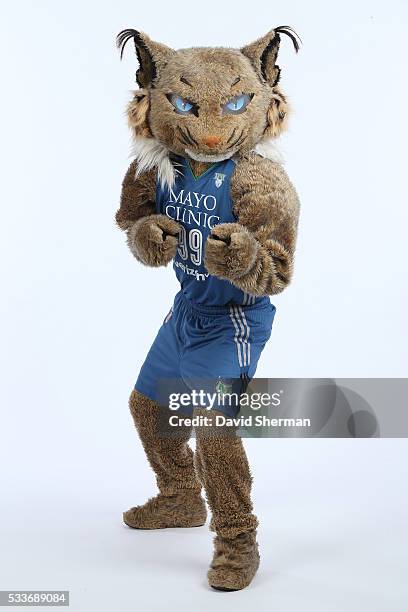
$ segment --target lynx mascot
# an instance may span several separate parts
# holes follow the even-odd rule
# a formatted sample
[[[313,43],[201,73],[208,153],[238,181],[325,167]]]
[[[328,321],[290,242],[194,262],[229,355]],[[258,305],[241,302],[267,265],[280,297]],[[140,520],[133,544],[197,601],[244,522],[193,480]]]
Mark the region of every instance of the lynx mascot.
[[[159,492],[156,497],[123,513],[126,526],[139,529],[155,529],[202,526],[206,520],[206,505],[200,493],[203,487],[212,516],[211,528],[215,533],[215,550],[207,578],[212,588],[231,592],[249,586],[260,564],[256,538],[257,518],[252,512],[250,469],[240,437],[216,435],[214,427],[198,428],[195,455],[187,443],[192,430],[186,425],[175,438],[158,434],[157,422],[164,409],[158,404],[160,380],[173,379],[188,383],[195,380],[213,380],[215,390],[219,383],[241,380],[243,384],[253,376],[262,349],[269,338],[275,310],[268,297],[285,289],[292,275],[299,207],[297,194],[280,163],[272,141],[286,128],[288,104],[278,85],[281,71],[276,62],[282,33],[289,36],[298,52],[298,38],[292,29],[282,25],[243,49],[209,48],[172,49],[135,30],[125,30],[117,36],[121,55],[128,40],[134,40],[139,67],[136,74],[138,89],[128,107],[128,118],[134,139],[134,159],[123,181],[120,207],[115,218],[120,228],[126,232],[128,245],[135,258],[148,267],[166,266],[171,260],[181,288],[147,356],[130,398],[130,409],[146,455],[156,475]],[[206,413],[204,407],[198,407],[194,414]]]

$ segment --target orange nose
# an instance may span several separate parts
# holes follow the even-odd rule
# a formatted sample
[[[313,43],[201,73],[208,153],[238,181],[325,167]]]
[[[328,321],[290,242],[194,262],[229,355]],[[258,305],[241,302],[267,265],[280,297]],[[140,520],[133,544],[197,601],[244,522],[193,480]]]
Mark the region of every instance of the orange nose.
[[[217,136],[210,135],[202,139],[203,144],[204,144],[210,148],[214,148],[221,142],[221,138]]]

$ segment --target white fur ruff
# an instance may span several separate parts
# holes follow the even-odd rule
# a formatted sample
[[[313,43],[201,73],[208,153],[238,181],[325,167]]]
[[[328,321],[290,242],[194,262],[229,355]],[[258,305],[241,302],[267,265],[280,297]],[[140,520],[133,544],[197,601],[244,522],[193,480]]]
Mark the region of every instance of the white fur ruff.
[[[282,154],[278,148],[276,144],[276,140],[274,138],[271,138],[260,141],[253,150],[253,151],[263,157],[280,164],[284,164],[284,159]]]
[[[154,168],[157,168],[158,174],[158,179],[162,187],[172,188],[175,182],[177,173],[180,173],[175,163],[171,161],[169,149],[164,145],[155,139],[138,136],[134,139],[130,157],[134,157],[137,162],[136,178],[141,174]],[[275,144],[275,140],[271,138],[266,140],[260,141],[253,150],[257,154],[274,162],[281,164],[284,162],[282,155]],[[211,162],[215,163],[230,158],[232,154],[226,155],[201,155],[186,149],[187,155],[196,161]]]
[[[131,152],[131,157],[134,157],[137,162],[136,178],[141,174],[156,167],[158,172],[158,178],[162,187],[168,186],[170,188],[174,186],[177,172],[179,172],[171,161],[169,156],[170,152],[167,147],[155,139],[138,136],[135,137]]]

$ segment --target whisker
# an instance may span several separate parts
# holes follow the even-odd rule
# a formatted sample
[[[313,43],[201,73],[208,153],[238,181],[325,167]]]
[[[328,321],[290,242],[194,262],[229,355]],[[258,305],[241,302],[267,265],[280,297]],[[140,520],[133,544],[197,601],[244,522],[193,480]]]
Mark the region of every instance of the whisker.
[[[191,145],[191,143],[187,140],[183,134],[180,134],[179,139],[184,145],[192,146]]]
[[[226,142],[227,145],[230,141],[231,141],[235,134],[236,130],[236,128],[234,128],[230,136]]]
[[[244,130],[242,130],[238,137],[227,149],[228,150],[235,147],[238,144],[240,144],[242,138],[245,138],[244,134]]]
[[[191,147],[192,146],[188,143],[184,141],[179,137],[178,139],[177,139],[181,147],[185,149],[189,147]]]
[[[184,132],[180,126],[176,126],[179,131],[184,142],[184,144],[193,145],[195,144],[190,137],[186,134]]]
[[[194,144],[198,146],[199,143],[195,140],[188,127],[186,125],[186,130],[188,135],[192,141],[193,143]]]
[[[243,134],[241,138],[238,142],[236,142],[234,146],[239,146],[243,143],[246,138],[246,134]]]

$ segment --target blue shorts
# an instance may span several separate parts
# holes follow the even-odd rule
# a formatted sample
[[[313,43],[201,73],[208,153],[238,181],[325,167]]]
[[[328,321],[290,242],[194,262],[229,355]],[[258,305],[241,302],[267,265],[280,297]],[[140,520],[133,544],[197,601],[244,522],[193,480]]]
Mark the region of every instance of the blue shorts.
[[[214,390],[221,386],[227,390],[237,381],[248,380],[254,376],[260,355],[271,334],[272,325],[276,309],[268,300],[261,304],[244,306],[235,305],[219,306],[207,306],[192,304],[180,291],[175,298],[173,306],[167,315],[153,343],[139,374],[135,387],[139,392],[162,405],[168,404],[162,397],[168,397],[169,392],[188,393],[193,389],[205,387]]]

